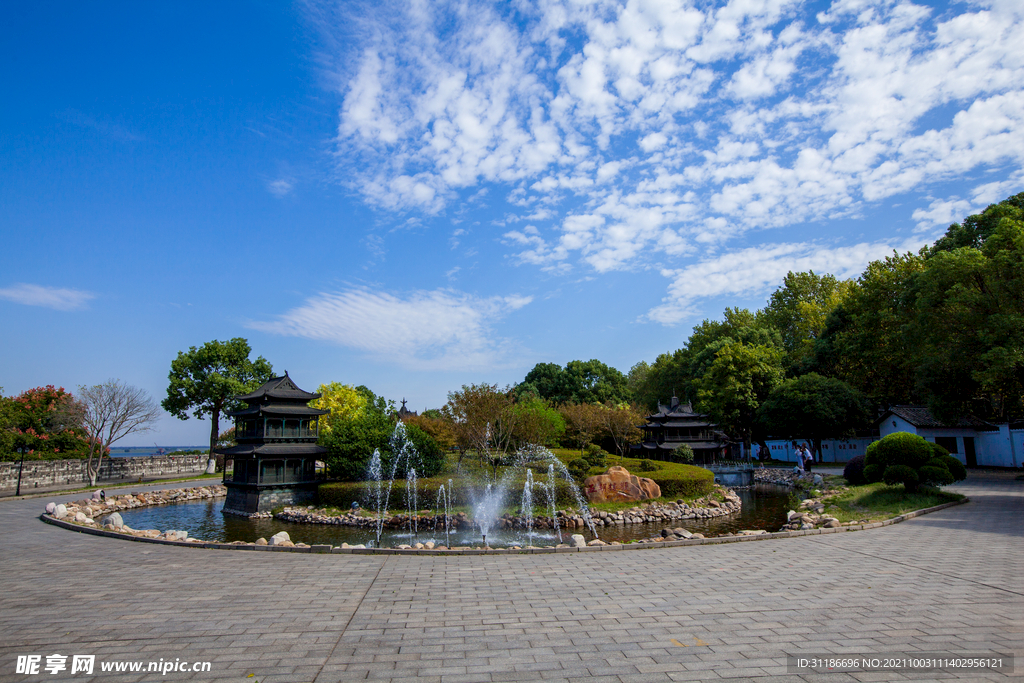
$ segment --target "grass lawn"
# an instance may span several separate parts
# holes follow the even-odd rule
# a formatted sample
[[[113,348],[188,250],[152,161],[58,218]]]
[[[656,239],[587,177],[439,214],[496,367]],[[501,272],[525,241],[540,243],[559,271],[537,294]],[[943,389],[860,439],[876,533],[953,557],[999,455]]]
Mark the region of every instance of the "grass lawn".
[[[963,495],[944,491],[930,487],[922,487],[912,493],[906,492],[902,486],[888,486],[883,483],[876,483],[851,487],[847,490],[823,499],[826,514],[832,515],[842,522],[866,520],[871,521],[880,521],[913,511],[963,499]]]

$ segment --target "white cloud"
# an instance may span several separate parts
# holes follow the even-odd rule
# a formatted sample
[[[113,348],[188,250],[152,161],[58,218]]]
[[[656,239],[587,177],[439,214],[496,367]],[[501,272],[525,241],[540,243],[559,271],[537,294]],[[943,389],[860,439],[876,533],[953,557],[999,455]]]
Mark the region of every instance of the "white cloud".
[[[663,275],[671,279],[668,294],[661,305],[648,312],[647,319],[664,324],[675,324],[696,313],[703,299],[723,295],[749,295],[768,292],[780,284],[787,273],[813,270],[819,273],[830,273],[842,279],[858,276],[870,261],[882,259],[896,251],[903,252],[920,248],[924,240],[917,239],[894,244],[889,242],[863,243],[847,247],[831,248],[811,243],[788,243],[760,246],[723,254],[681,269],[663,271]]]
[[[362,351],[379,361],[415,370],[490,369],[506,363],[513,350],[510,342],[493,336],[491,325],[508,314],[531,303],[532,297],[518,296],[479,298],[449,290],[417,291],[402,297],[366,289],[350,289],[342,292],[319,294],[306,300],[304,304],[285,313],[272,322],[256,321],[247,324],[250,328],[278,334],[326,341]]]
[[[350,64],[338,129],[340,169],[369,203],[390,210],[434,213],[490,184],[525,211],[536,232],[506,231],[503,240],[520,262],[559,271],[580,266],[600,272],[687,262],[698,244],[720,248],[749,231],[855,216],[878,203],[898,197],[922,234],[962,210],[979,208],[983,187],[1019,188],[1024,154],[1024,14],[1011,2],[956,4],[940,12],[908,0],[838,0],[820,14],[793,0],[594,0],[520,0],[516,3],[441,1],[386,4],[353,50],[337,57]],[[975,184],[958,198],[934,199],[951,182]]]
[[[294,188],[294,182],[288,179],[281,178],[267,183],[267,188],[270,193],[279,198],[286,196],[292,192]]]
[[[86,291],[62,288],[48,287],[31,284],[20,283],[4,289],[0,289],[0,298],[20,304],[44,307],[62,311],[69,311],[85,308],[88,301],[97,297],[93,293]]]

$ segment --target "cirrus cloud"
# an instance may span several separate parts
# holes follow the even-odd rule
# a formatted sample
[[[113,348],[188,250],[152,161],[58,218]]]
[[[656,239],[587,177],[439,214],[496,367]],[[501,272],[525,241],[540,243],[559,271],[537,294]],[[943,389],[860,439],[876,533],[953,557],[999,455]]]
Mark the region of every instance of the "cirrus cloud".
[[[44,307],[62,311],[69,311],[82,309],[86,307],[88,301],[94,299],[96,295],[87,291],[63,288],[49,287],[31,284],[21,283],[0,290],[0,299],[6,300],[25,305]]]
[[[362,351],[372,358],[414,370],[461,370],[494,368],[506,363],[515,351],[511,342],[494,336],[491,327],[493,323],[532,301],[531,297],[515,296],[480,298],[450,290],[417,291],[401,297],[364,288],[354,288],[339,292],[320,293],[272,321],[254,321],[247,324],[249,328],[277,334],[321,340]]]

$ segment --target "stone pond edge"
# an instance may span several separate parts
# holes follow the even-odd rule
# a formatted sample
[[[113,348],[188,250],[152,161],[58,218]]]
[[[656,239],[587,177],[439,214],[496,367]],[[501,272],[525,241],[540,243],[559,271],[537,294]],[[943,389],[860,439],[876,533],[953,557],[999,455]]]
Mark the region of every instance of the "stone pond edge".
[[[434,549],[356,548],[343,548],[327,545],[314,545],[307,547],[242,545],[231,543],[175,541],[132,536],[112,531],[87,527],[57,519],[45,513],[39,516],[43,522],[77,532],[130,541],[202,549],[331,554],[387,555],[391,554],[420,555],[491,555],[536,554],[576,552],[600,552],[630,550],[648,550],[656,548],[734,543],[865,530],[889,526],[920,516],[970,502],[968,497],[959,500],[909,512],[883,521],[832,528],[821,528],[768,533],[743,536],[733,536],[615,545],[556,548],[552,547],[512,549],[473,548],[440,550]]]

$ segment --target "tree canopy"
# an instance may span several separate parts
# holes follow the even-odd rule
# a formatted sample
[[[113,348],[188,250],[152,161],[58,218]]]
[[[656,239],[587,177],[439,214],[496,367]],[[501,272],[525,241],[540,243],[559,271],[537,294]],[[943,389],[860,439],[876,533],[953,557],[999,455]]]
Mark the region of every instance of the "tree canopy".
[[[195,418],[211,417],[210,452],[207,473],[213,473],[215,464],[213,451],[216,447],[219,431],[219,421],[221,413],[232,406],[232,397],[253,391],[272,377],[272,365],[260,355],[254,360],[248,359],[252,349],[244,338],[234,338],[225,342],[213,340],[200,347],[190,347],[188,352],[179,352],[177,357],[172,360],[167,397],[160,403],[165,410],[181,420],[189,419],[189,410]]]
[[[821,461],[821,439],[853,436],[856,429],[867,427],[870,422],[869,410],[863,397],[848,384],[838,379],[823,377],[815,373],[808,373],[799,377],[787,380],[775,388],[757,409],[756,418],[759,427],[770,436],[787,439],[812,439],[815,452]]]
[[[606,401],[622,402],[631,399],[627,377],[618,370],[595,359],[587,361],[576,360],[568,362],[564,368],[552,363],[538,363],[526,376],[523,383],[535,388],[540,397],[556,404],[565,403],[602,403]]]

